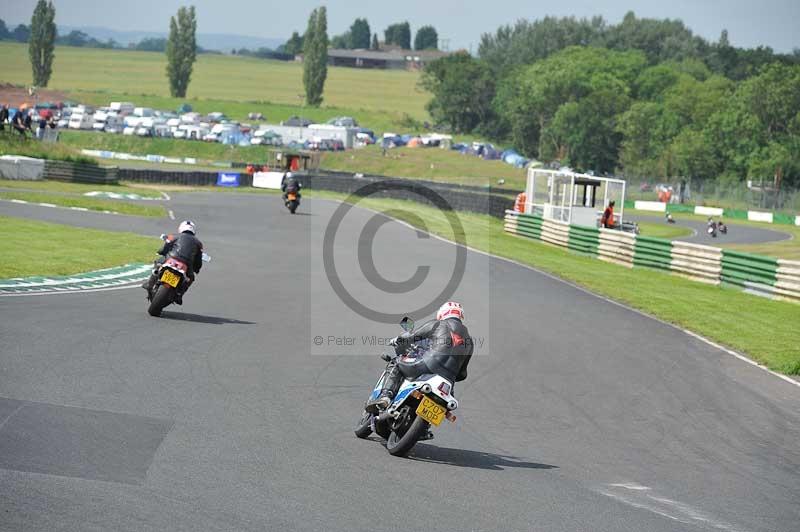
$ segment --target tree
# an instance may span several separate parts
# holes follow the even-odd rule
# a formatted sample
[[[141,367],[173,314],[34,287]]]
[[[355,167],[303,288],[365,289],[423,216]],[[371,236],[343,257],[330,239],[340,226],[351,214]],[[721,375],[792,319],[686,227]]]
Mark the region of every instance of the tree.
[[[298,34],[298,32],[293,32],[293,33],[289,40],[281,47],[277,50],[290,55],[295,56],[303,52],[303,37]]]
[[[385,43],[396,45],[404,49],[411,49],[411,35],[410,24],[407,22],[392,24],[385,31]]]
[[[350,47],[354,49],[368,49],[370,46],[370,42],[371,30],[367,19],[357,18],[351,26],[349,31],[350,35]]]
[[[352,48],[352,36],[349,31],[339,35],[333,36],[330,40],[330,44],[331,48],[338,49],[348,49]]]
[[[39,0],[34,10],[31,21],[29,44],[29,55],[33,73],[33,85],[46,88],[52,73],[52,64],[54,56],[54,48],[56,36],[55,13],[55,8],[52,3],[45,0]]]
[[[0,21],[0,40],[5,40],[10,39],[12,35],[10,31],[9,31],[5,22],[1,18]]]
[[[142,51],[165,52],[167,47],[167,39],[163,38],[144,38],[139,42],[134,45],[134,49]]]
[[[28,42],[30,37],[30,28],[23,24],[19,24],[13,31],[11,35],[14,40],[21,43]]]
[[[328,43],[326,8],[322,6],[312,11],[304,38],[303,51],[304,55],[303,64],[304,62],[303,80],[307,105],[315,107],[320,106],[323,100],[324,85],[327,77]]]
[[[487,64],[464,53],[457,53],[431,62],[426,67],[421,80],[421,86],[433,94],[433,97],[427,105],[427,109],[437,124],[448,125],[455,133],[470,133],[480,126],[487,128],[496,118],[492,106],[495,90],[495,81]]]
[[[196,21],[195,8],[192,6],[188,8],[180,7],[176,16],[171,17],[169,34],[166,46],[167,64],[167,71],[170,87],[170,92],[173,97],[185,98],[197,53],[196,36]]]
[[[414,42],[414,46],[415,50],[438,49],[438,35],[436,29],[432,26],[428,25],[422,27],[417,31]]]
[[[378,50],[381,48],[380,47],[377,34],[373,34],[371,46],[372,51],[373,50]]]

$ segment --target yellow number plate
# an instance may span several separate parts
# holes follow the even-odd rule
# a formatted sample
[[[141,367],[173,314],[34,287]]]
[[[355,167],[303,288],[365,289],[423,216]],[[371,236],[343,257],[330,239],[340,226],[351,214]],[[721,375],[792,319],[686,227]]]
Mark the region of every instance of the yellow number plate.
[[[289,193],[287,196],[288,200],[292,201],[296,200],[296,194],[294,193]]]
[[[417,415],[426,421],[437,426],[441,424],[445,416],[446,408],[440,405],[427,397],[423,397],[416,411]]]
[[[168,270],[165,270],[162,274],[160,281],[165,283],[174,288],[176,288],[180,280],[180,277]]]

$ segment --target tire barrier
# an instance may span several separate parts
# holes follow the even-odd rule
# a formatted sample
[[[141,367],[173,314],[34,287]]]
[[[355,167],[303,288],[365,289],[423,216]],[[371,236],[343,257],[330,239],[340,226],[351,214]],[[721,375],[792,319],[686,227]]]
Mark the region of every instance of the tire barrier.
[[[545,219],[538,215],[523,214],[512,210],[506,210],[504,221],[504,230],[510,233],[555,245],[628,267],[646,267],[666,271],[696,281],[714,285],[724,284],[737,286],[749,293],[773,298],[800,302],[800,261],[790,261],[697,244],[636,235],[619,231],[572,225]]]
[[[115,184],[118,180],[118,169],[115,167],[104,167],[93,165],[50,160],[45,160],[44,169],[42,179],[81,183],[98,184]]]

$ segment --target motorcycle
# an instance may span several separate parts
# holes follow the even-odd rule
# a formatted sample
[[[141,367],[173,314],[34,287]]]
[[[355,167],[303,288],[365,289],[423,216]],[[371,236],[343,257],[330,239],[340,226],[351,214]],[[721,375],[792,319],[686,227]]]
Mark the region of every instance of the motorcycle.
[[[675,220],[671,213],[667,213],[666,215],[666,219],[667,223],[672,224],[676,223],[675,222]]]
[[[188,276],[189,266],[184,262],[174,257],[167,257],[163,263],[157,265],[157,279],[148,292],[148,298],[149,303],[148,314],[155,317],[160,316],[164,308],[175,302],[178,295],[185,293],[191,283]],[[203,262],[210,262],[211,258],[207,253],[203,252],[202,257]],[[162,235],[162,241],[167,237]]]
[[[445,418],[454,423],[457,417],[451,413],[458,408],[458,402],[452,394],[454,383],[438,374],[424,374],[412,380],[404,379],[390,407],[376,415],[365,410],[354,431],[357,437],[364,439],[374,432],[385,440],[387,451],[394,456],[406,456],[417,442],[432,439],[431,426],[439,426]],[[383,387],[390,365],[395,360],[395,355],[384,354],[380,357],[387,362],[387,367],[382,373],[367,401],[378,397]],[[422,345],[412,344],[404,357],[415,358],[425,349]],[[414,322],[406,316],[401,322],[401,327],[408,332],[413,332]]]
[[[716,238],[717,236],[717,227],[715,223],[709,223],[707,228],[707,232],[712,238]]]
[[[300,203],[299,199],[299,195],[297,191],[291,192],[287,191],[285,205],[289,210],[291,214],[294,214]]]
[[[718,226],[719,232],[723,234],[727,234],[727,227],[724,223],[720,222],[719,222]]]

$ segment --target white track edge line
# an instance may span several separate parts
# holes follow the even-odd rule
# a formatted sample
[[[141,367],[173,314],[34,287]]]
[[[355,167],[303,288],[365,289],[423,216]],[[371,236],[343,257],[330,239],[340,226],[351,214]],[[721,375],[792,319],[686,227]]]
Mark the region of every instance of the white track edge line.
[[[133,281],[132,283],[119,286],[106,287],[100,288],[72,290],[49,291],[20,293],[0,293],[0,298],[7,297],[45,296],[55,295],[76,294],[81,294],[119,290],[134,288],[141,285],[141,281]]]
[[[470,251],[504,261],[538,273],[552,279],[570,286],[585,293],[668,326],[684,333],[708,345],[762,370],[800,388],[800,381],[774,371],[744,355],[721,345],[699,334],[664,320],[645,312],[591,291],[584,287],[550,273],[512,259],[495,255],[485,251],[457,243],[440,236],[416,227],[406,222],[385,214],[385,213],[366,207],[350,204],[353,206],[385,216],[415,231],[425,233],[432,237],[452,245],[463,247]],[[341,200],[323,198],[314,198],[332,202],[345,203]]]

